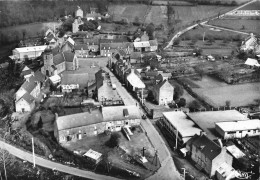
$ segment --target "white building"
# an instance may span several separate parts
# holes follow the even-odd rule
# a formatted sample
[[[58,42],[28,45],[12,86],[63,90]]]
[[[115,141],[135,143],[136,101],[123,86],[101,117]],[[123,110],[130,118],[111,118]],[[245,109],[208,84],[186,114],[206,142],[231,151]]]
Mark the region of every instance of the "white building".
[[[215,124],[215,128],[216,130],[223,139],[244,138],[242,137],[251,136],[256,136],[260,135],[260,120],[255,119],[255,120],[236,121],[224,122],[220,122]]]
[[[186,114],[182,111],[173,111],[169,112],[165,112],[163,113],[162,124],[170,133],[175,138],[178,132],[178,140],[181,144],[185,144],[188,140],[194,136],[195,134],[200,135],[201,129],[195,127],[195,123],[192,120],[188,119]]]
[[[92,161],[96,164],[100,162],[102,159],[102,154],[98,152],[91,149],[89,149],[83,156],[87,157],[88,159]]]
[[[48,47],[45,45],[41,46],[35,46],[29,47],[15,48],[13,51],[13,58],[16,59],[17,59],[22,61],[26,59],[33,59],[38,57],[41,56],[42,52],[44,52],[44,50]]]

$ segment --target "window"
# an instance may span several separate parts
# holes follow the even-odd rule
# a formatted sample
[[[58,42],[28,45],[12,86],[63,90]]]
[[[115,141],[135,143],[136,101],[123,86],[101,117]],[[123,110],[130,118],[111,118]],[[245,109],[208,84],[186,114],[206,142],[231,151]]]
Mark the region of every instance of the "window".
[[[242,133],[242,131],[239,131],[239,133]]]

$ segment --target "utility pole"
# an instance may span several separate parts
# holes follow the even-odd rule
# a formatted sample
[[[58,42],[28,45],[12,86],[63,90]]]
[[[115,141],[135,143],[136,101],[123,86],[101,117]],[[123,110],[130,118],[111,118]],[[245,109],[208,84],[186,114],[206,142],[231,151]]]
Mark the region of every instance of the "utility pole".
[[[35,168],[35,158],[34,145],[34,140],[32,136],[32,146],[33,160],[33,168]]]
[[[204,43],[205,35],[205,31],[203,34],[203,41]]]
[[[143,154],[143,158],[145,155],[144,153],[145,151],[146,150],[144,146],[142,150]]]
[[[175,150],[177,150],[178,137],[178,130],[176,128],[176,139],[175,146]]]

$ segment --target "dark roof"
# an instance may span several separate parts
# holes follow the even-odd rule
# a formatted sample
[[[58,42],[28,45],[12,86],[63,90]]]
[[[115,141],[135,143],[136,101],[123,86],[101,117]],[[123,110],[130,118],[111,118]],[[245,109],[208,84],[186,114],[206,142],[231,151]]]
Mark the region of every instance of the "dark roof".
[[[126,50],[120,49],[118,51],[117,49],[117,54],[119,54],[119,55],[124,57],[128,55],[127,54],[125,51]]]
[[[149,40],[150,46],[158,46],[157,40]]]
[[[84,38],[83,40],[85,44],[94,45],[92,44],[96,45],[99,45],[99,39],[93,39],[95,38],[90,39]]]
[[[141,58],[141,52],[131,52],[130,57],[132,59],[137,59]]]
[[[65,61],[65,60],[62,53],[59,53],[54,56],[53,57],[53,62],[56,66],[57,65]]]
[[[34,88],[35,88],[37,84],[36,80],[37,81],[35,77],[33,76],[31,76],[27,79],[29,80],[27,80],[23,83],[21,87],[27,91],[29,93],[31,93]]]
[[[195,134],[195,135],[190,143],[192,144],[200,150],[205,156],[211,160],[212,160],[216,157],[221,153],[221,147],[214,142],[209,139],[206,135],[198,136],[200,135]]]
[[[75,56],[74,53],[73,53],[70,51],[66,51],[62,53],[64,54],[65,61],[69,62],[73,62],[74,56]]]
[[[28,70],[23,71],[22,70],[21,75],[25,76],[31,74],[32,72],[32,70],[30,69]]]
[[[33,102],[34,102],[34,98],[28,93],[26,93],[19,99],[24,99],[26,101],[30,104]]]
[[[79,50],[83,49],[84,50],[88,50],[88,45],[86,44],[77,44],[76,46],[75,44],[75,48],[74,46],[75,50]]]
[[[44,82],[45,80],[45,75],[41,73],[42,72],[38,70],[34,72],[34,76],[37,81],[40,82]]]
[[[152,76],[156,77],[158,75],[158,71],[149,71],[145,72],[146,77],[147,76],[151,76],[152,78]]]
[[[103,43],[118,43],[121,42],[119,43],[128,42],[127,38],[117,38],[115,39],[100,39],[100,41],[98,42]]]

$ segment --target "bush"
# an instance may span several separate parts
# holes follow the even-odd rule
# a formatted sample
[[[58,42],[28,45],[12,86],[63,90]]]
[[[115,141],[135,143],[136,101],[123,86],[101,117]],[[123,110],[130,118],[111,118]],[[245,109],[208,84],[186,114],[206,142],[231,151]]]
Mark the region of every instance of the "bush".
[[[184,98],[180,98],[179,102],[177,103],[178,107],[185,107],[186,105],[186,99]]]
[[[178,85],[176,85],[174,89],[174,95],[173,99],[176,100],[178,100],[180,97],[181,96],[183,95],[184,91],[182,86]]]
[[[110,138],[106,143],[107,146],[113,148],[119,146],[121,135],[117,132],[113,132],[110,137]]]

